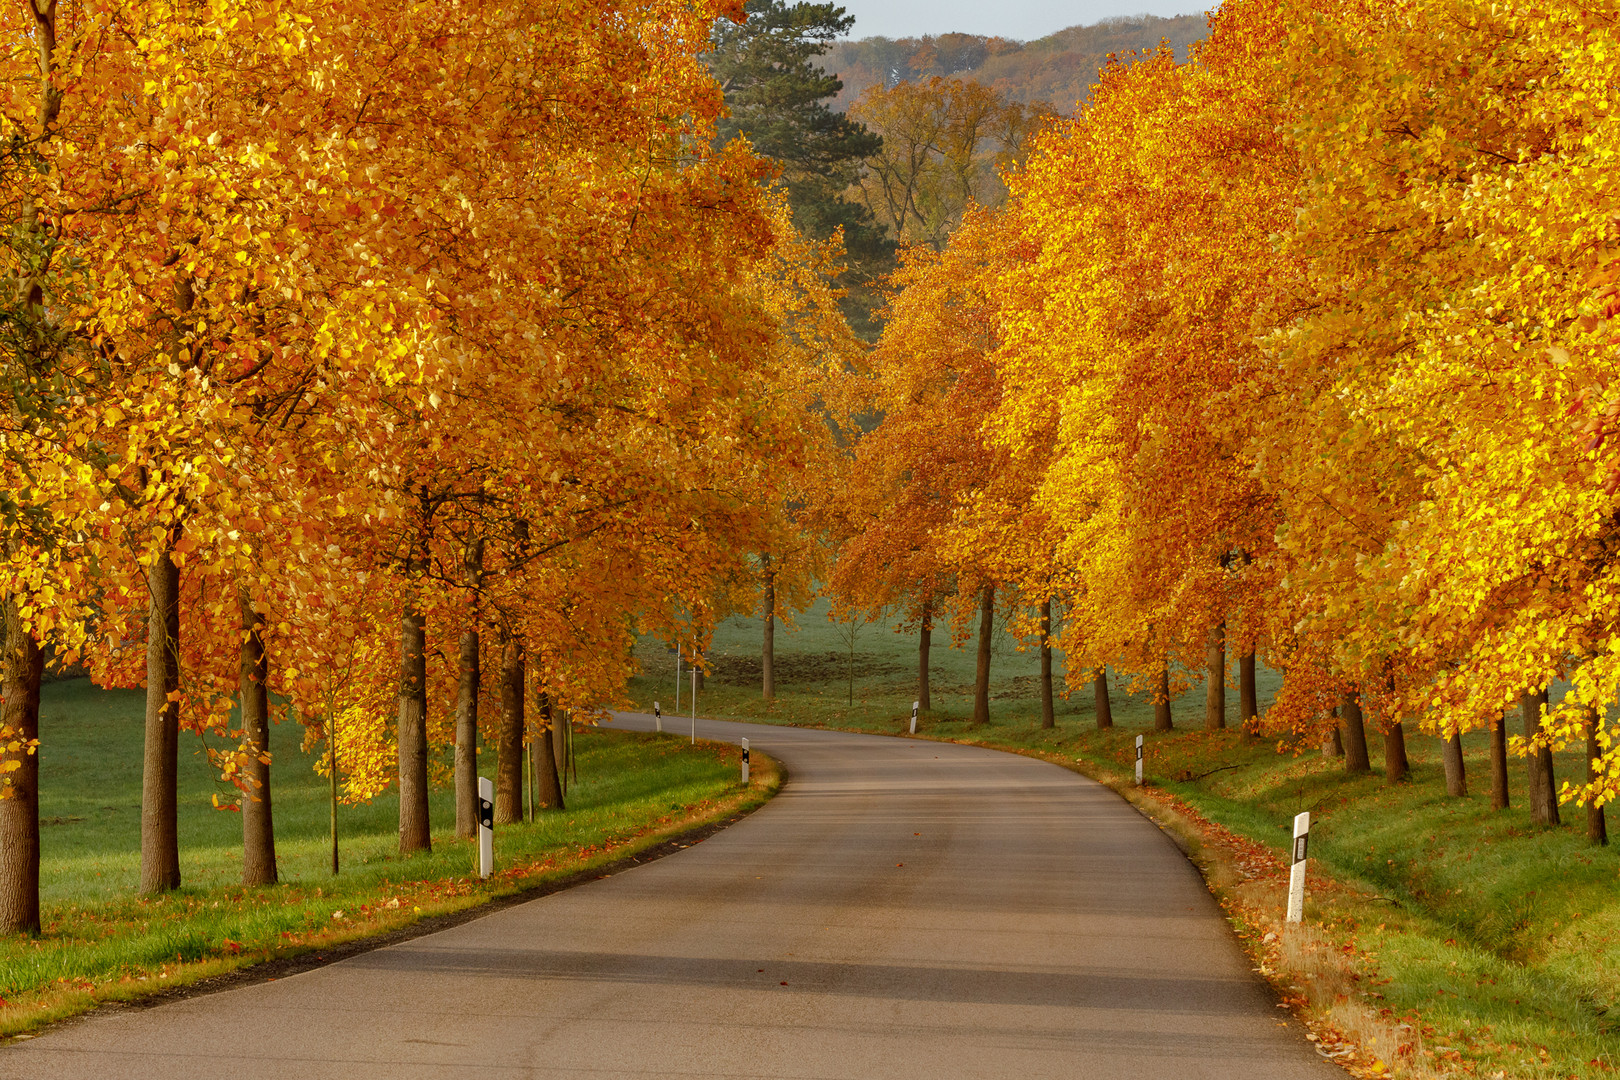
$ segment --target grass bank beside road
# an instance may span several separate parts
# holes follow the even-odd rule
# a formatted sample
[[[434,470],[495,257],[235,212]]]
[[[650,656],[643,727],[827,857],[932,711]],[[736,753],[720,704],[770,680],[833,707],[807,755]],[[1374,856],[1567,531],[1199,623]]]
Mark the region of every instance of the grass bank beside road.
[[[407,859],[397,857],[397,800],[390,792],[366,805],[339,807],[341,874],[330,874],[328,785],[300,749],[301,730],[283,725],[274,730],[272,790],[281,885],[256,889],[241,888],[241,818],[212,808],[212,796],[235,794],[215,780],[196,736],[182,736],[181,835],[183,889],[160,897],[138,897],[142,694],[96,690],[83,680],[47,685],[42,713],[42,896],[44,931],[38,939],[0,939],[0,1035],[13,1035],[109,1001],[133,999],[276,958],[352,950],[353,943],[602,869],[685,832],[753,808],[780,784],[774,765],[755,754],[752,785],[741,789],[739,751],[733,747],[644,734],[581,728],[576,735],[577,781],[569,785],[567,810],[497,829],[495,876],[478,879],[476,845],[454,839],[451,792],[433,791],[434,851]]]
[[[1523,760],[1511,762],[1513,808],[1491,811],[1485,735],[1464,737],[1471,796],[1457,800],[1446,796],[1438,740],[1410,735],[1411,779],[1389,788],[1380,773],[1352,777],[1315,749],[1202,731],[1201,688],[1176,705],[1176,732],[1153,732],[1151,704],[1114,694],[1112,730],[1095,730],[1089,685],[1058,706],[1057,728],[1041,730],[1033,680],[1035,657],[1003,646],[992,686],[992,722],[976,728],[968,724],[972,652],[937,650],[935,710],[923,717],[920,735],[1038,755],[1103,779],[1180,838],[1202,868],[1261,972],[1314,1028],[1321,1052],[1359,1076],[1482,1077],[1504,1080],[1583,1080],[1620,1073],[1620,851],[1586,844],[1583,809],[1566,805],[1564,826],[1542,829],[1529,821]],[[854,705],[850,705],[847,645],[808,615],[798,635],[778,634],[778,701],[763,702],[747,651],[757,656],[757,620],[733,620],[717,637],[717,677],[708,679],[697,704],[701,715],[899,735],[906,731],[915,684],[914,637],[873,628],[856,644]],[[1313,812],[1310,890],[1304,926],[1284,925],[1290,822],[1300,809]],[[632,685],[639,703],[670,702],[673,670],[661,650],[647,647],[642,660],[649,673]],[[1133,743],[1138,733],[1146,737],[1148,788],[1132,788]],[[1556,756],[1559,778],[1578,776],[1584,756],[1574,751]],[[1276,675],[1262,672],[1262,708],[1275,688]],[[1229,693],[1229,717],[1235,722],[1236,692]]]

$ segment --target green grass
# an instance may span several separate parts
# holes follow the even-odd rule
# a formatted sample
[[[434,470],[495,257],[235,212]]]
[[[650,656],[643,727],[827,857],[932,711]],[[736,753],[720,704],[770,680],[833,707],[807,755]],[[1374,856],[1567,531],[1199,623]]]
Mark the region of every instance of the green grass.
[[[397,855],[397,798],[390,792],[365,805],[339,807],[341,874],[331,876],[328,787],[300,749],[301,730],[289,724],[274,729],[272,787],[281,885],[259,889],[241,888],[241,817],[213,808],[213,795],[234,796],[234,790],[218,782],[197,735],[183,735],[179,791],[183,889],[160,897],[138,897],[142,692],[100,691],[80,679],[46,686],[41,717],[42,936],[0,941],[0,996],[10,1006],[0,1018],[0,1031],[10,1032],[87,1007],[94,999],[125,996],[215,973],[250,961],[332,944],[398,928],[425,915],[446,913],[614,859],[679,829],[739,809],[763,796],[767,784],[745,793],[739,786],[735,749],[658,736],[583,730],[576,735],[578,780],[568,787],[568,810],[497,830],[497,874],[486,883],[476,877],[476,845],[454,839],[451,791],[432,793],[433,852],[404,859]]]
[[[1352,778],[1314,749],[1201,731],[1202,689],[1196,688],[1173,706],[1179,731],[1153,733],[1151,703],[1114,692],[1112,731],[1096,731],[1089,682],[1059,704],[1056,730],[1038,728],[1037,657],[1001,634],[992,667],[992,723],[975,729],[969,723],[974,653],[936,645],[931,666],[935,709],[922,719],[921,734],[1036,753],[1117,778],[1130,775],[1135,735],[1146,732],[1150,780],[1215,822],[1281,853],[1287,847],[1293,815],[1308,808],[1313,814],[1312,854],[1318,866],[1347,887],[1307,907],[1307,916],[1337,942],[1350,943],[1362,969],[1356,993],[1409,1043],[1375,1049],[1403,1071],[1524,1078],[1600,1076],[1620,1067],[1620,859],[1615,851],[1586,845],[1583,808],[1564,806],[1564,826],[1540,829],[1528,820],[1524,762],[1510,762],[1514,808],[1491,811],[1485,734],[1464,738],[1471,796],[1446,797],[1437,739],[1410,734],[1411,781],[1389,788],[1380,774]],[[854,704],[850,703],[847,649],[821,607],[801,617],[798,631],[777,634],[777,702],[762,702],[758,682],[759,621],[734,618],[719,628],[710,656],[715,669],[697,703],[703,715],[894,734],[905,732],[915,691],[916,637],[873,625],[856,637]],[[644,640],[638,652],[645,674],[632,682],[632,695],[645,708],[657,697],[669,712],[673,695],[673,656]],[[1556,755],[1555,772],[1560,779],[1580,776],[1584,757],[1574,750]],[[1262,710],[1278,685],[1278,675],[1262,669],[1259,679]],[[1236,693],[1228,691],[1228,722],[1236,718]],[[682,686],[682,712],[690,708],[687,686]]]

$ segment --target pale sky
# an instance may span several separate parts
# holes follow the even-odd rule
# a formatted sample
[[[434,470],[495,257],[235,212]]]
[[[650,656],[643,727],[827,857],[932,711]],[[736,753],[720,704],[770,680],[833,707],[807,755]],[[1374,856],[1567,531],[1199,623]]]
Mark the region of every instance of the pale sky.
[[[953,32],[1000,36],[1020,40],[1032,40],[1070,26],[1092,24],[1109,17],[1148,14],[1167,16],[1201,13],[1216,5],[1214,0],[1202,4],[1196,0],[836,0],[857,19],[849,35],[854,38],[877,36],[893,38]]]

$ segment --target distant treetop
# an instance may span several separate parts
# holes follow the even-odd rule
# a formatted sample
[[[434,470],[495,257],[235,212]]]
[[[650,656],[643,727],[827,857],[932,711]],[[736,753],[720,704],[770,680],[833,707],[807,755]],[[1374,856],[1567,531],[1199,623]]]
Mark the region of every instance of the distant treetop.
[[[1136,54],[1168,43],[1179,61],[1187,56],[1193,44],[1205,38],[1208,27],[1204,14],[1172,17],[1140,16],[1109,19],[1090,26],[1075,26],[1030,42],[956,33],[896,39],[877,37],[837,42],[815,62],[842,81],[843,88],[831,105],[841,111],[872,85],[890,88],[901,82],[924,81],[936,76],[970,80],[994,88],[1004,100],[1026,103],[1047,102],[1067,114],[1086,98],[1111,54],[1126,63]]]

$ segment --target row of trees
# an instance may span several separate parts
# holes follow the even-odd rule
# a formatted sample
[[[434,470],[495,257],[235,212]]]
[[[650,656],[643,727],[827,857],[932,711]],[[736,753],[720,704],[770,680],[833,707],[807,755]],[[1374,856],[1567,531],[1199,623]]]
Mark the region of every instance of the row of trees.
[[[38,929],[38,688],[46,658],[83,663],[102,684],[147,687],[140,888],[151,893],[178,887],[176,756],[182,728],[227,735],[220,772],[240,787],[248,884],[276,879],[267,740],[272,713],[296,715],[351,798],[399,782],[401,853],[429,847],[428,788],[442,768],[455,779],[458,832],[474,829],[477,731],[496,747],[497,821],[520,820],[524,744],[533,745],[543,800],[561,804],[547,731],[554,715],[618,697],[636,632],[693,641],[731,604],[753,603],[756,553],[782,546],[795,477],[829,448],[828,426],[802,421],[832,400],[853,340],[838,310],[833,249],[798,238],[788,208],[767,192],[774,168],[740,141],[715,140],[723,98],[703,59],[716,17],[743,18],[741,6],[719,0],[312,4],[304,0],[18,0],[0,13],[0,191],[7,223],[0,314],[0,598],[4,611],[0,930]]]
[[[1602,804],[1620,791],[1620,753],[1607,712],[1620,696],[1620,467],[1610,435],[1620,412],[1615,315],[1620,312],[1620,221],[1613,213],[1620,135],[1615,17],[1556,0],[1508,8],[1472,0],[1345,4],[1329,0],[1233,0],[1211,17],[1211,36],[1182,64],[1168,50],[1105,70],[1087,109],[1040,135],[1003,208],[970,213],[942,251],[909,250],[874,359],[870,395],[885,419],[858,447],[848,497],[831,515],[845,542],[832,579],[849,606],[900,605],[925,633],[942,614],[989,627],[999,597],[1035,632],[1057,601],[1067,613],[1055,638],[1079,680],[1112,666],[1166,705],[1192,672],[1209,671],[1208,726],[1223,726],[1226,650],[1241,656],[1244,723],[1345,748],[1350,769],[1367,769],[1366,733],[1383,734],[1389,779],[1403,777],[1408,724],[1446,738],[1449,788],[1465,791],[1459,733],[1492,730],[1503,806],[1509,745],[1529,757],[1533,815],[1556,822],[1560,800],[1588,804],[1598,838]],[[1256,654],[1286,675],[1274,707],[1257,717],[1252,676]],[[1570,744],[1588,747],[1589,774],[1555,781],[1550,750]],[[1522,735],[1507,739],[1504,709],[1523,713]],[[1548,685],[1561,678],[1570,691],[1549,708]]]

